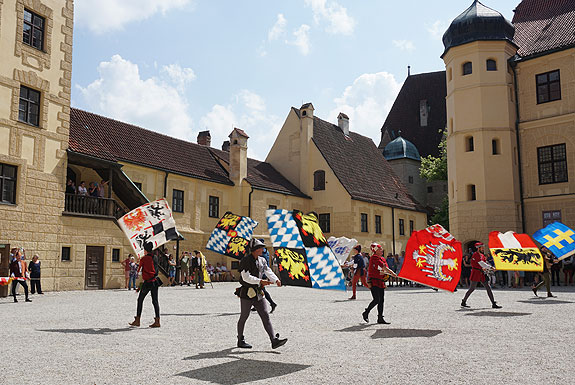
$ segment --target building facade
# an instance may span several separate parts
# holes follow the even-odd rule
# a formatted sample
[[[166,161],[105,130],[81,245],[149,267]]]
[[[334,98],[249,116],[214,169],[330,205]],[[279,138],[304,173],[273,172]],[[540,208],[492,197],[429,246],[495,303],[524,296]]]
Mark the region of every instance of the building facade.
[[[453,21],[443,38],[445,50],[442,56],[446,66],[447,82],[448,171],[449,176],[450,224],[453,235],[468,245],[476,240],[487,241],[489,232],[494,230],[532,233],[551,222],[560,221],[571,227],[575,226],[575,73],[575,37],[572,32],[575,21],[575,2],[564,0],[545,1],[539,0],[524,0],[517,6],[512,23],[508,21],[499,13],[476,1]]]

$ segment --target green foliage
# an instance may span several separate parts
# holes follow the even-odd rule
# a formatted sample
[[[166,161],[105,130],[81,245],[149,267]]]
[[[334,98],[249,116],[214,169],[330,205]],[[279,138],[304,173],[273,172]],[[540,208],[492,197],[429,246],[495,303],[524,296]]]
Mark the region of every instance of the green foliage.
[[[439,157],[435,157],[430,155],[426,157],[421,159],[420,174],[421,177],[429,182],[434,181],[440,180],[445,181],[447,180],[447,153],[446,134],[444,130],[442,140],[439,145],[440,155]]]
[[[449,201],[446,196],[443,201],[441,206],[430,219],[430,224],[438,224],[442,225],[445,229],[449,231]]]

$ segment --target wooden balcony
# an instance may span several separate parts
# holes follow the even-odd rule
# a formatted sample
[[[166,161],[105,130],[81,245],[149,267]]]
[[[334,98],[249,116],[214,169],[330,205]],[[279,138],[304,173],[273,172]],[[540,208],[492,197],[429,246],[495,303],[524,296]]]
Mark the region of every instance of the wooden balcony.
[[[126,212],[113,198],[104,198],[80,195],[72,194],[65,194],[65,204],[64,215],[69,215],[100,218],[113,219],[117,219],[123,216]]]

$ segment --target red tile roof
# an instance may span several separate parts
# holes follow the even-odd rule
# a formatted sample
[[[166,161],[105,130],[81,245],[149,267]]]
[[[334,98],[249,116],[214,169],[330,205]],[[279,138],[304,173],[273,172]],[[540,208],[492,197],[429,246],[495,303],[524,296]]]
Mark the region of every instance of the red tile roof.
[[[317,117],[314,117],[313,141],[343,186],[353,199],[387,206],[391,206],[413,210],[424,211],[422,207],[410,196],[407,189],[394,173],[380,151],[370,138],[351,132],[347,138],[338,126],[325,121]]]
[[[112,119],[78,109],[72,108],[70,126],[70,150],[108,160],[123,161],[169,171],[196,178],[229,185],[234,185],[229,179],[226,171],[216,160],[207,147],[177,139]]]
[[[519,46],[518,55],[522,57],[527,57],[544,53],[548,51],[575,46],[575,1],[571,0],[523,0],[516,8],[513,22],[515,29],[514,42]]]

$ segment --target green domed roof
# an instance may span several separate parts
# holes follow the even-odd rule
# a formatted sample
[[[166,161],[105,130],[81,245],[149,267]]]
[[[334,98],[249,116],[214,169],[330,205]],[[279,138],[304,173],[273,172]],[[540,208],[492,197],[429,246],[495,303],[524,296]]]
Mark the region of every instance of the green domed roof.
[[[455,18],[446,32],[443,37],[443,43],[445,47],[444,56],[450,48],[475,41],[486,40],[504,40],[513,41],[515,31],[515,27],[498,12],[484,5],[477,0],[475,0],[472,5],[461,14]]]
[[[395,139],[387,144],[383,150],[383,154],[386,160],[391,160],[402,159],[406,158],[418,161],[422,160],[421,159],[419,153],[415,145],[409,141],[403,138],[400,133],[400,136]]]

